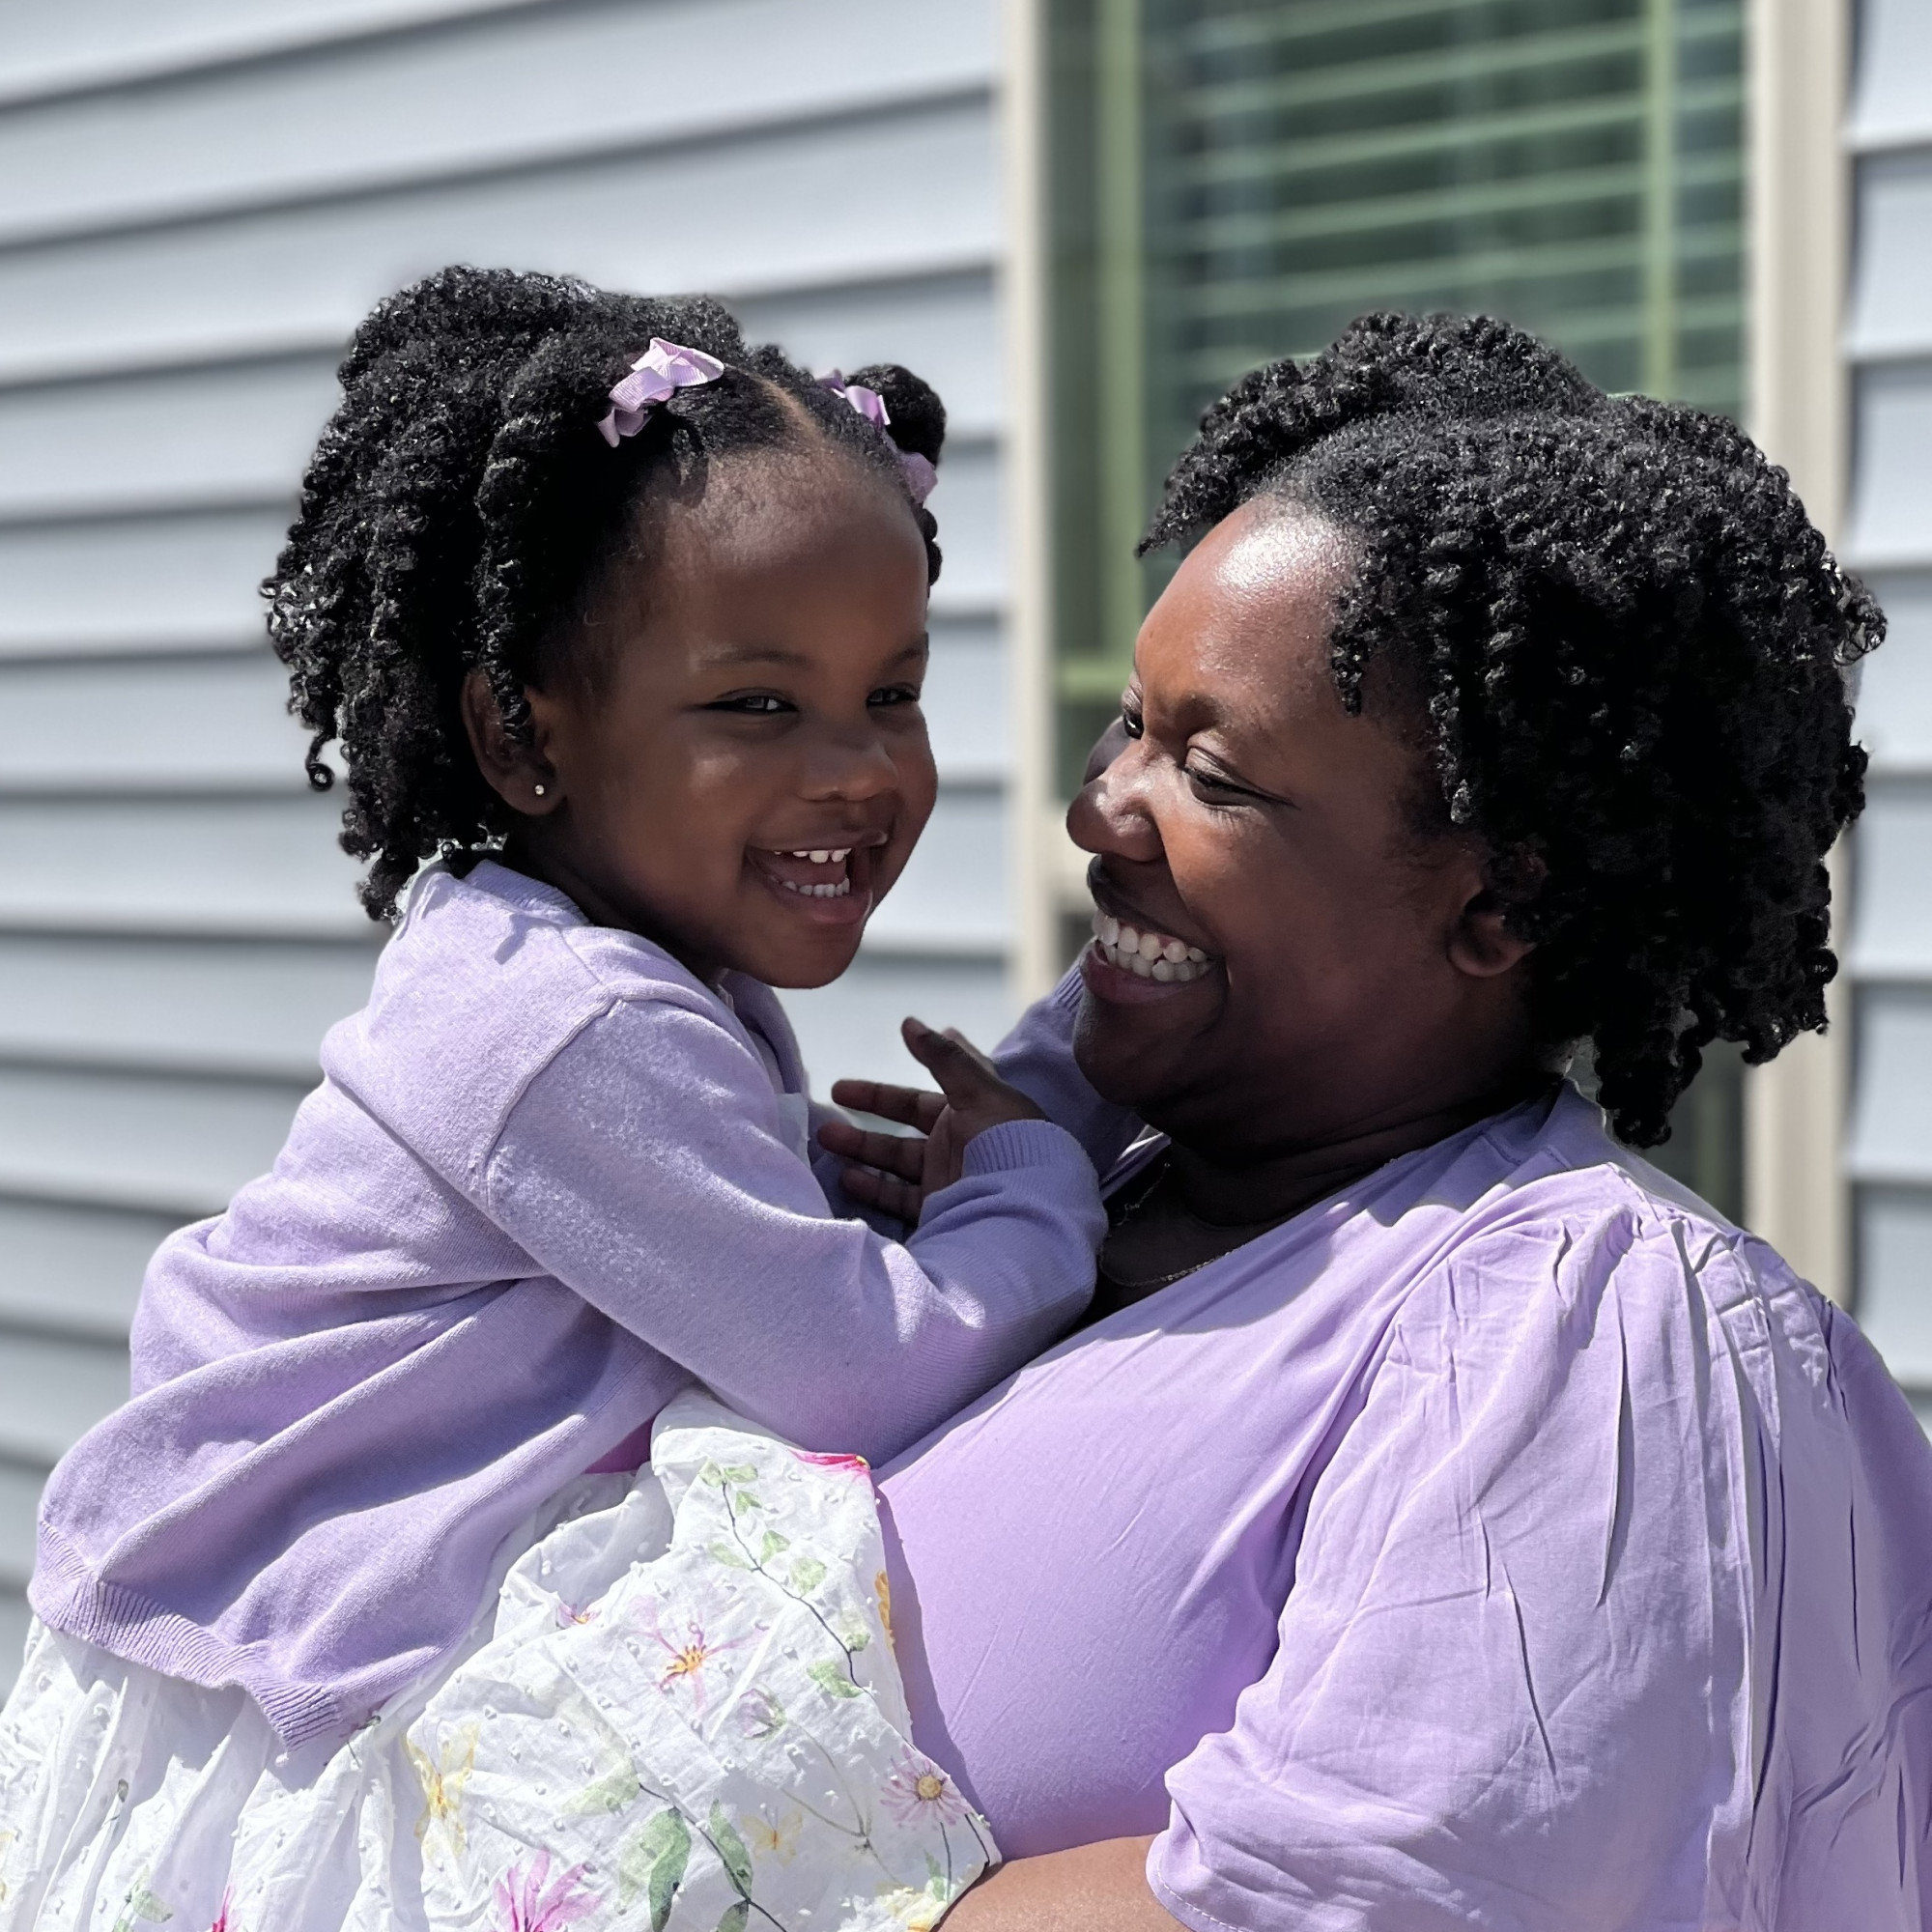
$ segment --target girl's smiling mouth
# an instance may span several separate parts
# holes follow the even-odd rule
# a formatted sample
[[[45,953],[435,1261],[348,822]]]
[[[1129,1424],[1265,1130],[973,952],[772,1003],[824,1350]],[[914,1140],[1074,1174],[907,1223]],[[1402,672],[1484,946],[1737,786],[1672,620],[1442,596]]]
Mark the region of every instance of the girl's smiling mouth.
[[[846,833],[846,842],[784,848],[748,847],[748,857],[753,868],[775,895],[816,923],[843,924],[866,920],[873,906],[874,853],[886,841],[883,834],[868,834],[857,840]]]

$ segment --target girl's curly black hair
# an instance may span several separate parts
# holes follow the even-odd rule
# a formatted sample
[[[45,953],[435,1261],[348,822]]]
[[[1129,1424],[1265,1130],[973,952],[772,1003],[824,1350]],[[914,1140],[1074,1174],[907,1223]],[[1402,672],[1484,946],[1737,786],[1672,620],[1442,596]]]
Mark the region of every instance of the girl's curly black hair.
[[[892,421],[888,437],[774,347],[748,347],[728,311],[708,297],[660,301],[547,275],[451,267],[387,298],[359,327],[339,374],[344,393],[304,475],[300,512],[265,590],[271,642],[291,672],[291,708],[313,734],[306,770],[317,790],[334,783],[323,749],[337,741],[348,769],[343,848],[371,864],[360,896],[373,919],[391,916],[398,894],[425,859],[440,855],[461,869],[501,838],[508,811],[476,769],[459,713],[460,689],[472,668],[485,672],[511,731],[528,731],[526,686],[542,686],[581,641],[579,618],[615,560],[645,562],[640,508],[651,494],[693,488],[709,461],[750,451],[829,443],[904,492],[899,451],[940,460],[945,409],[930,387],[895,364],[858,370],[848,378],[884,395]],[[654,334],[718,357],[728,366],[718,382],[679,391],[613,451],[596,432],[611,387]],[[941,563],[933,518],[908,497],[935,580]]]
[[[1627,1143],[1655,1145],[1713,1038],[1743,1042],[1747,1063],[1766,1062],[1800,1032],[1825,1025],[1824,988],[1833,975],[1825,855],[1862,807],[1865,753],[1853,742],[1847,668],[1882,639],[1885,620],[1868,592],[1839,569],[1780,471],[1728,420],[1648,399],[1605,396],[1559,355],[1512,327],[1488,319],[1369,315],[1304,367],[1286,360],[1252,372],[1214,406],[1175,469],[1142,550],[1193,541],[1243,502],[1265,494],[1304,504],[1350,533],[1359,561],[1332,631],[1333,673],[1350,709],[1359,709],[1366,664],[1385,653],[1426,701],[1442,817],[1483,838],[1514,929],[1533,941],[1532,1017],[1542,1046],[1592,1041],[1603,1104]]]

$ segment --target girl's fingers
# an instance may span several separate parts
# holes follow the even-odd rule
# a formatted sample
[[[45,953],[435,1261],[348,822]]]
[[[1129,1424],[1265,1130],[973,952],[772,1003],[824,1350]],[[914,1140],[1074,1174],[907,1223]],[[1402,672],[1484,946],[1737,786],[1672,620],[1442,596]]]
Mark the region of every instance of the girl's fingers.
[[[943,1091],[946,1099],[955,1104],[1004,1084],[986,1058],[955,1030],[939,1033],[911,1017],[902,1024],[902,1036],[909,1051],[931,1072]]]
[[[861,1128],[849,1122],[829,1120],[819,1128],[819,1144],[844,1160],[863,1163],[869,1168],[882,1170],[916,1182],[923,1172],[925,1140],[923,1136],[897,1135]]]
[[[909,1224],[917,1224],[923,1204],[923,1190],[895,1176],[860,1166],[846,1166],[840,1178],[847,1196],[861,1205],[877,1208]]]
[[[842,1079],[833,1083],[832,1097],[837,1104],[918,1128],[923,1132],[929,1132],[946,1104],[944,1095],[928,1091],[864,1079]]]

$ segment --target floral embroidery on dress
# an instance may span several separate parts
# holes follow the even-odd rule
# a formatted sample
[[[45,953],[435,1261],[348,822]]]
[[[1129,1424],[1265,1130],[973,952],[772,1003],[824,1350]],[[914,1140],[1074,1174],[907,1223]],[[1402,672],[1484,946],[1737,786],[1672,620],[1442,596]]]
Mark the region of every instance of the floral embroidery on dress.
[[[950,1779],[939,1768],[915,1750],[907,1748],[880,1789],[883,1804],[903,1822],[913,1822],[923,1814],[944,1824],[957,1824],[965,1820],[969,1808]]]
[[[581,1884],[583,1868],[576,1865],[551,1876],[552,1860],[548,1851],[540,1850],[506,1873],[496,1886],[497,1932],[558,1932],[585,1917],[598,1902]]]
[[[461,1806],[464,1790],[474,1770],[480,1727],[473,1721],[460,1727],[447,1741],[426,1747],[412,1737],[405,1738],[405,1748],[422,1786],[425,1804],[414,1832],[418,1841],[432,1849],[432,1839],[440,1839],[453,1856],[460,1858],[465,1850],[466,1834]]]

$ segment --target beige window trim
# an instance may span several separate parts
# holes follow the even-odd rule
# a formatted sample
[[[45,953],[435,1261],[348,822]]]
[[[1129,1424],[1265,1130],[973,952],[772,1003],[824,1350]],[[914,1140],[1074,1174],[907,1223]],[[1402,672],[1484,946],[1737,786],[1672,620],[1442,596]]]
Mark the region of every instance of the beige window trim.
[[[1849,0],[1753,0],[1748,19],[1750,114],[1748,363],[1753,435],[1768,454],[1787,469],[1813,519],[1834,544],[1842,534],[1848,456],[1846,376],[1840,351],[1848,259],[1849,173],[1842,140],[1851,28]],[[1832,1027],[1825,1036],[1804,1036],[1767,1065],[1747,1074],[1746,1220],[1825,1293],[1848,1303],[1852,1280],[1849,1194],[1843,1164],[1850,1048],[1851,990],[1841,976],[1831,996]],[[1840,890],[1833,926],[1841,952],[1850,924]],[[1833,883],[1845,885],[1848,869],[1838,862]]]

